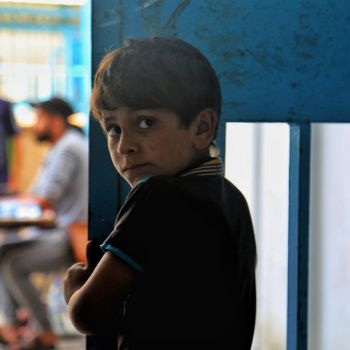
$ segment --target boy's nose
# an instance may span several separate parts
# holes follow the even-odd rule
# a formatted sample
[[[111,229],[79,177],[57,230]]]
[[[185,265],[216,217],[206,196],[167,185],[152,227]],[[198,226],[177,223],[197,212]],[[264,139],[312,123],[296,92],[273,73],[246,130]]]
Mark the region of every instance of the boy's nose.
[[[120,139],[119,138],[118,148],[117,150],[120,155],[128,155],[128,154],[136,152],[137,150],[136,142],[131,136],[124,133],[122,133]]]

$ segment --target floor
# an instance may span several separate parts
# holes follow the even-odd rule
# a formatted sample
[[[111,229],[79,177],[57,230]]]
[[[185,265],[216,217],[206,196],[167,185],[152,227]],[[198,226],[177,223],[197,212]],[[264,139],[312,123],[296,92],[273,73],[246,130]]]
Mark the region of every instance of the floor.
[[[58,347],[57,345],[57,350],[85,350],[85,336],[71,336],[73,337],[69,337],[61,338]]]
[[[59,343],[55,350],[86,350],[86,337],[75,330],[68,317],[64,300],[61,288],[61,283],[59,279],[57,279],[57,283],[53,283],[55,276],[53,277],[49,275],[48,276],[41,274],[33,274],[33,282],[39,290],[44,291],[42,292],[43,298],[50,301],[48,308],[49,312],[49,318],[53,327],[57,334],[61,334]],[[6,346],[0,343],[0,350],[6,349]],[[0,312],[0,320],[2,316]],[[50,292],[48,297],[48,291]]]
[[[85,340],[85,336],[76,336],[72,337],[69,337],[61,338],[58,345],[56,346],[56,350],[84,350],[86,349]],[[9,348],[4,344],[0,344],[0,350],[4,350]]]

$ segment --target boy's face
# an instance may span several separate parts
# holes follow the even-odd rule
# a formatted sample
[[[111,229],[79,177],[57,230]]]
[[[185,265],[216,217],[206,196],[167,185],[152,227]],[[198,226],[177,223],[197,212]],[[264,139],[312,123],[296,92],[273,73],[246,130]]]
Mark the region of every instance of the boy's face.
[[[132,110],[128,108],[120,108],[113,111],[105,111],[103,114],[104,119],[102,124],[107,135],[109,151],[114,165],[120,174],[132,187],[136,186],[138,181],[145,177],[163,175],[174,175],[188,167],[196,158],[198,152],[195,149],[193,142],[195,135],[193,128],[186,128],[182,126],[179,117],[174,113],[168,111],[148,109],[142,110]]]

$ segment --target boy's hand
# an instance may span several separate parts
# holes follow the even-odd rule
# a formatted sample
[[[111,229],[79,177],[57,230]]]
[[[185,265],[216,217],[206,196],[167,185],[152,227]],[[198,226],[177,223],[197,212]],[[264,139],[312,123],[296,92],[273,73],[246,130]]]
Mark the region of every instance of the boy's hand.
[[[87,242],[86,251],[86,263],[79,262],[74,264],[68,269],[63,281],[64,294],[66,303],[67,303],[73,294],[83,286],[90,276],[95,268],[98,262],[95,255],[96,245],[92,240]]]

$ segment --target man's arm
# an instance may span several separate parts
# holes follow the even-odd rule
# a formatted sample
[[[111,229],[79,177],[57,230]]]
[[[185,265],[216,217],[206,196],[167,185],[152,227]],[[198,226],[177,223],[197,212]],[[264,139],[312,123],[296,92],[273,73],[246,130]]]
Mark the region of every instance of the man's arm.
[[[122,302],[129,290],[135,277],[135,271],[111,252],[106,252],[95,268],[93,262],[92,242],[90,241],[87,247],[87,264],[78,263],[72,266],[67,273],[64,282],[64,289],[69,315],[75,327],[81,332],[87,334],[102,335],[115,334],[118,324],[118,319],[122,305]]]

